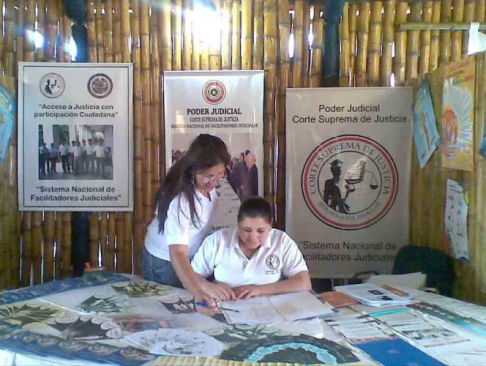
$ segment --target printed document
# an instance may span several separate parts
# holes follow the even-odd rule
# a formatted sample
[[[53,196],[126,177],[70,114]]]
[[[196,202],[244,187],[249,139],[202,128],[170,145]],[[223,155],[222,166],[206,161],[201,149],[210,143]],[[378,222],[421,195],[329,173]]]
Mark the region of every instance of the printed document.
[[[227,301],[220,304],[223,307],[240,311],[238,312],[227,311],[223,310],[226,320],[231,324],[248,324],[253,325],[278,323],[333,314],[332,306],[319,300],[309,292],[297,292],[299,293],[284,294],[265,297],[258,297],[247,300]]]

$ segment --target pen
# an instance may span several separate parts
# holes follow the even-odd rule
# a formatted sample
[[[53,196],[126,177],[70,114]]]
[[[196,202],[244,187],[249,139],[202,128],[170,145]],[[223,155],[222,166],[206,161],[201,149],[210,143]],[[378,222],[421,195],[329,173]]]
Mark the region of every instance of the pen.
[[[200,307],[206,308],[209,307],[208,303],[204,301],[199,301],[194,303]],[[227,308],[221,307],[220,308],[219,303],[217,303],[217,305],[218,309],[228,311],[238,312],[239,314],[239,310]]]

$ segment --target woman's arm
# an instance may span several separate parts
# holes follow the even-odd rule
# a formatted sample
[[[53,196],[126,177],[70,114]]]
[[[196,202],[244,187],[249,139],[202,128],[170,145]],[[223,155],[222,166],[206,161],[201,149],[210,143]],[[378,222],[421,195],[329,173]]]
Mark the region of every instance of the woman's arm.
[[[190,263],[188,257],[188,247],[185,245],[176,245],[178,244],[169,246],[171,263],[179,279],[185,288],[195,295],[197,301],[204,301],[212,306],[216,307],[216,301],[221,301],[235,299],[236,297],[234,293],[228,285],[217,285],[209,282],[196,273]]]
[[[270,284],[260,285],[250,285],[240,286],[233,289],[238,299],[249,299],[253,297],[279,294],[284,293],[298,292],[311,290],[311,283],[308,271],[302,271],[285,280]]]

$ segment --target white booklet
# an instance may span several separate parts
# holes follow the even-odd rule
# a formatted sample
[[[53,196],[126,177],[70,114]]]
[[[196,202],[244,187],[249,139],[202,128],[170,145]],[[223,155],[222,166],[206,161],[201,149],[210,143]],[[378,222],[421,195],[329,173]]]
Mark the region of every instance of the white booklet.
[[[229,324],[240,324],[259,325],[277,323],[334,314],[332,306],[319,300],[316,296],[308,292],[301,292],[253,298],[248,300],[227,301],[220,303],[222,307],[230,309],[238,310],[238,312],[223,310],[223,313]]]
[[[363,304],[371,306],[384,306],[407,305],[411,303],[411,298],[409,294],[405,292],[388,285],[379,285],[364,283],[366,284],[360,284],[344,286],[339,286],[335,287],[335,291],[341,292],[359,301]]]

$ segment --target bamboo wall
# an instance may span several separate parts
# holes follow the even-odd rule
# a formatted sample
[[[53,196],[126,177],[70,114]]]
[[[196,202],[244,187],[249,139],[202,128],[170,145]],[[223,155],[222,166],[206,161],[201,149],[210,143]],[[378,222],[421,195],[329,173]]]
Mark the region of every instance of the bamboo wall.
[[[146,226],[153,217],[154,195],[165,172],[163,111],[160,74],[166,70],[198,70],[265,69],[264,150],[264,195],[275,207],[277,225],[283,228],[285,197],[285,92],[288,87],[320,87],[322,46],[325,29],[321,5],[309,0],[215,0],[211,1],[221,21],[221,32],[208,42],[201,41],[192,0],[88,0],[88,50],[90,62],[132,62],[134,66],[134,127],[135,209],[133,213],[90,213],[90,234],[91,264],[97,266],[100,251],[103,266],[118,272],[139,272],[139,258]],[[339,31],[341,44],[340,86],[377,86],[406,85],[412,80],[450,61],[460,59],[465,52],[467,33],[462,31],[398,31],[398,24],[410,22],[484,22],[486,0],[435,0],[413,1],[390,0],[386,1],[351,1],[345,4]],[[4,234],[0,236],[0,289],[29,285],[31,276],[34,284],[70,275],[71,213],[25,212],[20,216],[16,209],[15,141],[12,141],[9,164],[0,168],[0,227]],[[1,19],[0,73],[16,76],[16,62],[20,60],[69,62],[70,21],[66,17],[60,0],[0,0],[5,10]],[[411,223],[412,243],[444,248],[443,210],[446,176],[471,181],[475,197],[479,197],[484,184],[475,184],[483,174],[481,168],[473,175],[439,170],[429,163],[423,171],[413,166],[411,203],[412,217]],[[469,300],[485,302],[478,288],[485,283],[485,250],[479,244],[485,239],[479,223],[484,216],[484,207],[480,204],[470,210],[472,266],[459,266],[458,295]],[[32,32],[34,28],[46,38],[43,46],[35,47]],[[293,57],[289,56],[289,37],[294,39]],[[465,292],[468,279],[474,282],[474,291]]]

